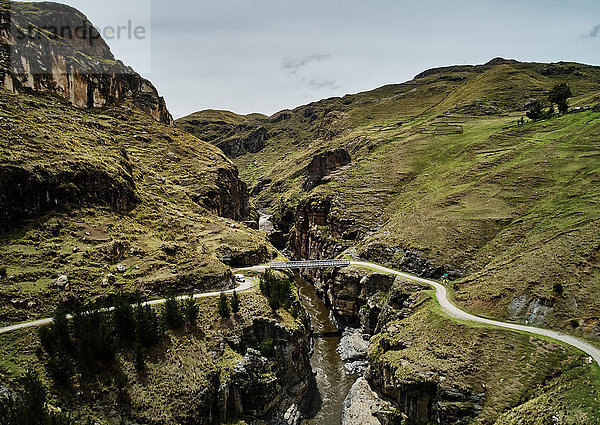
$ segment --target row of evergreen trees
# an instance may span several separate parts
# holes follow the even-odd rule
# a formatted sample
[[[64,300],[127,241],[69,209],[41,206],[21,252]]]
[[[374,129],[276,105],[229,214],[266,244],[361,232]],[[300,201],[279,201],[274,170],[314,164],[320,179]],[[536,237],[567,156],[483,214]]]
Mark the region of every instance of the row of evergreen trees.
[[[137,370],[145,369],[145,349],[158,344],[163,337],[166,329],[179,329],[186,325],[194,326],[199,313],[198,306],[192,296],[181,300],[171,297],[165,302],[160,315],[150,305],[139,302],[133,306],[126,298],[118,296],[114,301],[114,308],[109,309],[93,304],[72,303],[60,306],[57,310],[50,326],[40,328],[39,333],[40,342],[48,356],[47,367],[49,374],[58,382],[67,383],[77,370],[83,375],[90,377],[95,376],[103,366],[109,364],[114,360],[119,347],[133,347]],[[73,317],[69,321],[68,314]]]
[[[270,307],[275,311],[282,307],[290,312],[294,318],[297,318],[303,310],[298,300],[292,294],[292,280],[287,276],[281,273],[278,273],[270,269],[266,269],[260,279],[259,287],[261,292],[267,297]]]
[[[237,314],[240,309],[240,300],[238,295],[236,291],[234,291],[230,301],[224,293],[221,293],[218,303],[218,311],[220,316],[224,318],[229,317],[230,313]]]

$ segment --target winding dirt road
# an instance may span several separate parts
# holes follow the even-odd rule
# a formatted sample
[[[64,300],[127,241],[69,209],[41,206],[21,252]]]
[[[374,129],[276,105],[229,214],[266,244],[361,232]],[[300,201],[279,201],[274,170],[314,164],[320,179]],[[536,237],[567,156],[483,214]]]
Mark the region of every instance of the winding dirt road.
[[[408,274],[367,262],[360,262],[352,261],[350,265],[364,266],[381,272],[400,276],[409,280],[425,283],[433,287],[436,292],[436,297],[442,308],[448,315],[460,319],[514,330],[526,332],[538,335],[549,337],[575,347],[583,351],[593,358],[599,366],[600,364],[600,350],[592,345],[578,338],[559,332],[552,330],[498,321],[480,317],[470,314],[453,305],[449,299],[447,289],[440,283]]]
[[[552,330],[493,320],[473,315],[464,311],[452,304],[448,297],[448,292],[445,286],[437,282],[408,274],[375,264],[367,262],[351,261],[351,265],[366,267],[384,273],[400,276],[406,279],[424,283],[433,287],[436,292],[436,297],[442,308],[449,316],[460,319],[508,329],[520,331],[551,338],[575,347],[587,353],[600,366],[600,349],[578,338]],[[52,324],[52,318],[47,318],[34,321],[22,323],[0,328],[0,334],[22,329]],[[244,282],[235,289],[222,292],[228,294],[234,291],[241,292],[251,289],[256,283],[256,278],[246,278]],[[206,293],[194,294],[193,298],[200,298],[211,297],[220,295],[221,291],[215,291]],[[238,269],[234,271],[265,270],[268,266],[263,265]],[[164,303],[166,299],[151,300],[143,304],[155,305]],[[182,299],[187,297],[182,295],[176,299]]]
[[[240,284],[237,288],[231,290],[210,292],[193,294],[193,298],[202,298],[218,296],[222,293],[226,294],[230,294],[235,291],[242,292],[249,290],[256,284],[256,279],[246,277],[244,282]],[[42,326],[51,324],[53,320],[51,317],[39,320],[21,323],[0,328],[0,334],[27,328]],[[165,303],[167,299],[158,299],[145,302],[141,305],[156,305]],[[189,295],[175,297],[179,300],[184,299],[189,297]],[[113,307],[106,309],[109,311],[113,310]],[[70,319],[70,314],[66,316]]]

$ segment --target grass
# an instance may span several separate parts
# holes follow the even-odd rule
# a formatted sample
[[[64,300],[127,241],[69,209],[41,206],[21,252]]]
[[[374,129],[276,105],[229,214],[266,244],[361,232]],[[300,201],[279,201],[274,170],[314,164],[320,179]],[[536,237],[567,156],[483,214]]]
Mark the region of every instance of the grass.
[[[157,122],[130,104],[117,105],[97,110],[83,110],[72,107],[55,97],[42,95],[15,95],[0,89],[2,125],[11,131],[0,142],[1,167],[14,167],[38,181],[48,180],[70,184],[83,169],[96,184],[88,188],[69,187],[73,194],[57,208],[43,210],[39,217],[30,217],[10,225],[8,230],[0,235],[0,264],[7,269],[7,278],[0,278],[0,324],[7,324],[48,316],[63,296],[76,296],[89,300],[117,291],[141,293],[146,296],[163,295],[170,292],[204,291],[233,284],[227,262],[245,264],[261,263],[274,256],[275,251],[261,234],[230,218],[218,216],[210,201],[236,185],[237,171],[219,150],[173,128]],[[69,277],[69,290],[64,291],[53,283],[63,273]],[[167,244],[176,244],[179,249],[173,254],[166,254],[161,248]],[[109,252],[116,240],[123,247],[114,259]],[[117,277],[116,285],[102,285],[109,272]],[[127,196],[127,187],[133,187],[133,199],[125,205],[119,200]],[[121,274],[116,271],[116,264],[125,264],[128,270]],[[114,193],[125,195],[112,200]],[[7,180],[6,190],[13,188]],[[85,123],[100,122],[99,126]]]
[[[575,95],[570,104],[589,108],[598,102],[597,68],[574,64],[549,65],[528,63],[508,63],[492,66],[443,71],[428,77],[338,99],[329,99],[295,109],[288,119],[276,122],[257,120],[274,134],[261,152],[234,158],[242,177],[251,185],[270,181],[254,200],[258,206],[295,211],[296,206],[312,199],[330,199],[332,207],[328,214],[328,229],[319,229],[324,243],[333,241],[342,248],[328,255],[336,255],[351,247],[361,254],[399,248],[419,252],[438,266],[461,270],[464,278],[458,282],[457,302],[467,309],[501,319],[510,318],[509,306],[514,297],[527,294],[529,302],[541,298],[550,299],[556,306],[545,322],[552,327],[568,329],[571,320],[581,320],[586,324],[574,331],[585,338],[598,323],[599,232],[599,152],[597,148],[599,113],[586,111],[517,126],[528,98],[544,98],[546,91],[559,82],[567,82]],[[351,166],[333,173],[331,182],[307,193],[302,190],[306,166],[316,153],[335,148],[346,148],[354,159]],[[462,134],[423,134],[421,130],[446,125],[461,125]],[[558,297],[551,290],[557,281],[565,287],[564,296]],[[343,233],[356,231],[358,240],[344,240]],[[567,69],[564,74],[548,74],[547,69]],[[464,80],[440,79],[447,74]],[[326,136],[323,127],[331,130]]]
[[[228,341],[234,337],[244,337],[255,319],[262,317],[279,321],[284,326],[290,325],[293,333],[302,327],[284,311],[273,312],[264,297],[257,291],[239,293],[242,308],[240,312],[225,319],[219,317],[217,313],[217,297],[197,299],[200,307],[196,326],[178,331],[167,331],[166,339],[146,352],[146,370],[142,373],[136,371],[132,349],[126,345],[119,350],[114,365],[107,367],[99,377],[93,380],[77,378],[68,386],[56,385],[48,376],[44,367],[45,355],[40,346],[35,329],[14,332],[0,336],[0,381],[11,386],[28,369],[34,369],[42,376],[45,386],[51,389],[50,404],[60,407],[68,406],[72,411],[91,413],[93,417],[101,423],[111,423],[125,417],[137,421],[148,421],[152,423],[173,423],[202,414],[194,409],[210,406],[213,402],[199,396],[209,390],[217,392],[214,376],[218,377],[217,382],[226,382],[232,370],[242,357]],[[125,376],[126,386],[120,391],[115,385],[120,376]]]
[[[468,393],[485,395],[481,412],[473,423],[493,423],[500,418],[511,417],[512,423],[530,423],[517,421],[530,419],[533,412],[558,412],[568,420],[580,419],[584,423],[593,423],[598,414],[597,393],[600,387],[598,366],[584,363],[585,356],[576,349],[549,339],[533,337],[528,334],[493,328],[449,318],[435,302],[415,295],[412,299],[412,313],[405,318],[388,323],[380,334],[373,338],[370,350],[370,360],[375,368],[385,365],[390,368],[395,379],[407,383],[423,380],[423,376],[431,376],[426,379],[437,383],[443,389],[458,388]],[[383,350],[380,342],[384,339],[388,341],[387,346],[397,346],[399,341],[404,348]],[[432,291],[427,291],[428,297],[433,297]],[[565,406],[571,406],[571,410],[565,410]]]

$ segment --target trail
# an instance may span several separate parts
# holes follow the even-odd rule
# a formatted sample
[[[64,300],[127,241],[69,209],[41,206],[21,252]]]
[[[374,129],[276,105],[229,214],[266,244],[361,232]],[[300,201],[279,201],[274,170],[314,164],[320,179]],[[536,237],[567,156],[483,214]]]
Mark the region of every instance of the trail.
[[[377,270],[381,272],[396,275],[414,281],[425,283],[433,287],[436,292],[436,297],[442,308],[449,316],[463,320],[481,323],[488,325],[510,329],[548,337],[562,342],[582,350],[594,359],[599,366],[600,364],[600,350],[589,343],[578,338],[553,330],[534,327],[488,319],[473,315],[462,310],[456,306],[450,301],[446,287],[439,283],[431,280],[422,278],[398,271],[372,263],[352,261],[351,265],[362,266]]]
[[[436,297],[442,308],[449,316],[460,319],[513,330],[520,331],[551,338],[580,349],[592,357],[595,362],[600,366],[600,349],[581,339],[557,331],[488,319],[468,313],[456,306],[450,301],[446,287],[435,281],[415,276],[407,273],[401,272],[373,263],[357,261],[351,261],[351,265],[367,267],[381,272],[400,276],[406,279],[427,284],[435,289]],[[46,318],[0,328],[0,334],[23,329],[51,324],[53,318]],[[246,277],[244,282],[235,289],[221,292],[228,294],[234,291],[243,292],[252,288],[256,283],[255,278]],[[221,291],[193,294],[194,298],[214,297],[220,295]],[[234,271],[265,270],[268,266],[262,265],[253,267],[240,268]],[[155,305],[165,303],[167,298],[148,301],[142,304]],[[188,296],[181,296],[176,299],[183,299]]]
[[[218,296],[222,293],[226,294],[230,294],[234,292],[242,292],[247,291],[253,287],[256,283],[256,279],[246,277],[244,282],[234,289],[223,291],[216,291],[194,294],[193,293],[193,298],[202,298]],[[0,328],[0,334],[2,334],[18,330],[34,327],[49,325],[53,322],[53,318],[46,318],[33,321],[21,323]],[[141,303],[143,305],[156,305],[165,303],[167,298],[152,300]],[[175,297],[179,300],[184,299],[189,297],[189,295]],[[106,309],[108,311],[115,309],[111,307]],[[69,314],[66,318],[70,318]]]

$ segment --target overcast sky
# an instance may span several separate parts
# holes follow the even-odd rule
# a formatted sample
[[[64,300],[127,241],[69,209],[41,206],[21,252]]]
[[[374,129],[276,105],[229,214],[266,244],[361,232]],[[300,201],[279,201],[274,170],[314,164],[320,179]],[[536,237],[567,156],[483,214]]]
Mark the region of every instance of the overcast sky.
[[[107,40],[115,55],[154,83],[166,100],[170,110],[176,118],[201,109],[225,109],[244,114],[254,112],[269,114],[323,98],[368,90],[387,84],[406,81],[427,68],[456,64],[478,64],[498,56],[526,61],[552,62],[561,60],[600,64],[600,3],[596,0],[411,0],[159,0],[63,0],[86,14],[96,26],[104,29],[125,25],[145,27],[144,38],[125,38]]]

